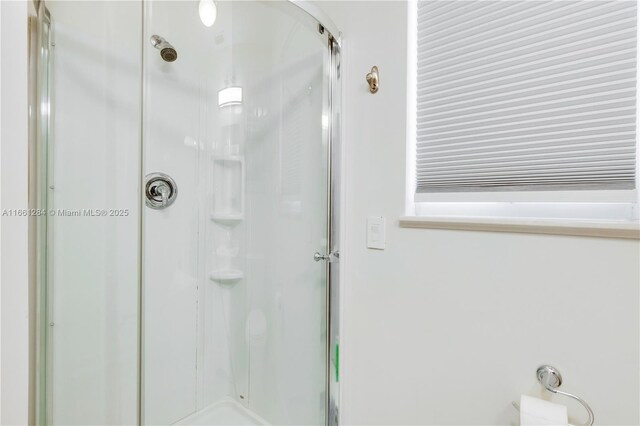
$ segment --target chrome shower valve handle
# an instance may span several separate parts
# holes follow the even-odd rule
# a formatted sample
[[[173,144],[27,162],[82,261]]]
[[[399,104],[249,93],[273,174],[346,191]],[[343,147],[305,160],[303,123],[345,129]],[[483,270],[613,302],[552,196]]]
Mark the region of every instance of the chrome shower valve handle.
[[[171,205],[175,200],[177,196],[177,186],[174,180],[164,173],[151,173],[145,177],[145,202],[148,207],[155,209],[162,209]]]
[[[164,206],[167,204],[171,190],[165,182],[162,181],[156,186],[151,187],[151,192],[153,192],[160,195],[162,204]]]

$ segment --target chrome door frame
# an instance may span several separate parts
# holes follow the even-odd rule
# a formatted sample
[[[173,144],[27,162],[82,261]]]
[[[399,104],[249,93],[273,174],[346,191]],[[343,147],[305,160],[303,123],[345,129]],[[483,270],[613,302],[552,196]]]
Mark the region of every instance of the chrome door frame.
[[[42,0],[33,0],[35,15],[29,16],[29,124],[30,128],[29,133],[29,210],[48,211],[48,182],[50,171],[50,154],[53,145],[51,128],[53,112],[51,108],[54,50],[54,33],[52,16]],[[47,242],[51,239],[51,230],[48,226],[47,214],[39,214],[29,220],[29,245],[29,266],[30,284],[35,292],[30,303],[36,311],[29,316],[35,321],[29,328],[34,337],[30,345],[34,355],[30,363],[30,370],[34,377],[29,394],[29,419],[36,424],[46,424],[46,420],[50,413],[51,405],[47,396],[51,389],[50,373],[51,355],[49,350],[51,338],[48,328],[48,316],[51,309],[48,296],[48,286],[50,266]],[[43,85],[43,77],[46,73],[47,85]]]
[[[327,312],[326,316],[327,326],[327,371],[327,405],[325,417],[326,426],[338,426],[340,417],[339,380],[340,316],[340,282],[341,217],[341,198],[343,191],[341,170],[343,153],[342,139],[341,76],[341,51],[340,40],[329,33],[328,37],[329,57],[329,95],[328,192],[328,248],[330,255],[330,259],[327,263],[327,283],[326,288]]]

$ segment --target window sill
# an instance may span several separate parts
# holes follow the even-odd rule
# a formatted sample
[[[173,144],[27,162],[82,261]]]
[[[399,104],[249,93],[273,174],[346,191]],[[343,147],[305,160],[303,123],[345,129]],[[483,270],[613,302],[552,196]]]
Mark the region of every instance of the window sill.
[[[438,229],[473,231],[498,232],[576,236],[629,239],[640,239],[640,222],[622,221],[602,221],[580,220],[548,219],[533,219],[521,218],[517,219],[503,218],[490,218],[460,217],[456,218],[433,216],[407,216],[400,217],[399,224],[403,228]]]

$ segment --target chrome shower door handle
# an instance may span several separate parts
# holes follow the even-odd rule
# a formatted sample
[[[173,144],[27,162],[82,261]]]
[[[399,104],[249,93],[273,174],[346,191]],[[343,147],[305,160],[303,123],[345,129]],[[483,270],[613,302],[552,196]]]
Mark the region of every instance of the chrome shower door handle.
[[[318,262],[322,260],[329,260],[330,256],[326,254],[322,254],[318,252],[316,252],[313,257],[314,261]]]
[[[339,251],[335,251],[327,254],[322,254],[319,252],[314,253],[313,258],[316,262],[323,261],[327,261],[331,263],[333,263],[338,262],[339,256]]]
[[[177,196],[177,186],[174,180],[164,173],[151,173],[145,177],[145,202],[148,207],[155,209],[162,209],[168,207],[174,202]]]

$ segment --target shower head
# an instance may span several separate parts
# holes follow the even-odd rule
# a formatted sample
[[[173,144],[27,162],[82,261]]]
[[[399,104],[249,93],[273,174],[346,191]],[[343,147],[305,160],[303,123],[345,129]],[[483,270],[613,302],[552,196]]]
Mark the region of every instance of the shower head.
[[[177,58],[177,52],[173,46],[169,43],[162,37],[154,34],[151,38],[151,43],[156,49],[160,50],[160,54],[163,60],[167,62],[174,62]]]

